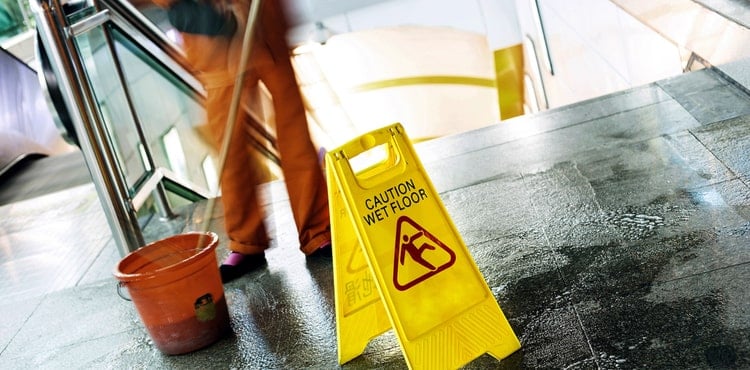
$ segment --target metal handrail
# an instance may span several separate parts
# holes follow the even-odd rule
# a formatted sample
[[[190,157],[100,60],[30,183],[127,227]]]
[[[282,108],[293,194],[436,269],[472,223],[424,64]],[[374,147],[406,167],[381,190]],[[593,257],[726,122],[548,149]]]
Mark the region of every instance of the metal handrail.
[[[127,1],[121,0],[98,0],[100,8],[110,10],[112,21],[132,36],[140,34],[142,37],[133,37],[135,42],[163,64],[173,73],[191,87],[198,96],[205,98],[205,92],[201,84],[190,71],[190,66],[186,59],[185,55],[180,47],[170,40],[164,33]]]
[[[77,54],[69,31],[70,27],[66,25],[65,14],[58,0],[39,0],[31,3],[36,20],[40,42],[47,52],[53,72],[60,83],[60,88],[63,100],[77,133],[82,154],[87,163],[105,215],[112,231],[114,240],[121,254],[125,254],[145,244],[135,210],[129,201],[126,183],[122,174],[116,166],[116,159],[113,149],[107,140],[102,119],[95,111],[96,101],[83,73],[84,69],[80,58]]]
[[[184,55],[148,20],[129,4],[121,0],[95,0],[94,7],[87,3],[86,11],[74,24],[70,24],[59,0],[38,0],[32,5],[38,28],[39,40],[50,61],[52,71],[61,91],[63,104],[69,115],[79,139],[78,143],[91,173],[93,181],[121,256],[133,251],[145,244],[137,213],[152,194],[158,212],[164,217],[169,218],[173,216],[166,194],[167,190],[193,201],[211,197],[210,192],[177,177],[166,169],[157,167],[152,156],[140,121],[136,112],[110,30],[105,24],[111,23],[133,40],[137,46],[153,57],[190,88],[200,100],[205,97],[204,90],[186,66]],[[108,133],[106,121],[101,115],[93,88],[87,78],[87,69],[75,45],[75,37],[84,34],[102,26],[108,51],[117,74],[116,78],[125,93],[125,103],[129,109],[138,141],[143,144],[144,174],[137,180],[132,194]],[[275,136],[259,123],[256,115],[251,115],[251,124],[245,128],[259,151],[273,163],[279,165]]]
[[[532,81],[538,81],[539,87],[541,88],[543,100],[543,105],[539,103],[539,98],[535,91],[535,94],[534,94],[537,101],[537,105],[542,106],[546,109],[549,109],[548,97],[545,85],[541,71],[540,63],[538,57],[536,50],[536,46],[533,39],[530,35],[526,34],[524,37],[525,41],[529,43],[531,47],[527,48],[534,58],[530,58],[533,62],[531,66],[534,74],[532,77]]]
[[[155,25],[147,18],[134,6],[129,1],[115,0],[99,0],[100,5],[104,8],[112,9],[114,13],[133,26],[148,39],[156,44],[158,48],[168,53],[174,60],[178,62],[187,69],[189,69],[189,65],[186,60],[183,52],[178,45],[173,42]]]
[[[181,48],[168,38],[163,32],[126,0],[98,0],[102,7],[112,10],[112,18],[115,23],[124,28],[125,24],[131,25],[151,43],[155,45],[155,49],[145,42],[138,42],[169,69],[192,87],[201,97],[205,99],[205,91],[196,78],[190,72],[191,68]],[[263,124],[261,118],[251,112],[249,119],[249,125],[248,130],[253,146],[257,148],[264,157],[272,163],[280,166],[280,158],[277,152],[277,144],[275,134],[267,130]],[[172,60],[178,63],[180,68],[176,68]],[[136,37],[135,42],[139,41]]]
[[[533,10],[532,14],[537,30],[540,40],[541,45],[544,52],[545,58],[545,64],[551,76],[555,74],[554,70],[546,33],[539,4],[539,0],[530,0],[531,5]]]

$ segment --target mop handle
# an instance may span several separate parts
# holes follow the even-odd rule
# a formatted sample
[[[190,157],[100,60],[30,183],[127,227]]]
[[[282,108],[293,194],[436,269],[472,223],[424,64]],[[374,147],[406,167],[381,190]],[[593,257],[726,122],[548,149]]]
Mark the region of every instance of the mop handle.
[[[255,26],[260,8],[261,0],[252,0],[245,29],[238,70],[235,81],[231,103],[229,109],[229,113],[225,127],[219,160],[218,173],[218,185],[216,195],[208,199],[203,218],[203,224],[196,248],[197,250],[201,249],[210,225],[216,198],[218,198],[218,190],[220,187],[223,169],[228,155],[229,146],[236,122],[241,98],[245,74],[251,49]]]

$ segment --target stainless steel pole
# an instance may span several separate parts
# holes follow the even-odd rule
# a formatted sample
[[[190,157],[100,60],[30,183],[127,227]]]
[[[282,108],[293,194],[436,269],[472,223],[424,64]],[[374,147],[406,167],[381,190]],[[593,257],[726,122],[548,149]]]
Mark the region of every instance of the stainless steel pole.
[[[89,169],[95,187],[119,252],[123,256],[145,244],[135,211],[130,203],[123,175],[116,164],[115,155],[107,140],[103,122],[96,112],[96,101],[84,73],[84,68],[73,42],[71,27],[66,26],[65,15],[58,0],[38,0],[32,3],[40,38],[49,57],[51,66],[58,80],[63,98],[79,137],[81,150]]]

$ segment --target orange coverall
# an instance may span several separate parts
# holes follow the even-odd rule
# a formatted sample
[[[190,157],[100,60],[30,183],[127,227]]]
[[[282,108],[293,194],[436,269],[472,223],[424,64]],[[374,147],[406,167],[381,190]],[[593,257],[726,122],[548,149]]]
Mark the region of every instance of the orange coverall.
[[[279,0],[263,0],[261,7],[243,87],[243,99],[250,99],[252,89],[261,79],[272,96],[275,118],[278,150],[281,158],[283,175],[297,229],[301,251],[308,255],[330,242],[330,224],[326,183],[318,159],[317,152],[311,140],[303,103],[290,59],[289,49],[286,40],[287,20]],[[230,242],[229,249],[243,254],[255,254],[263,252],[269,245],[269,238],[264,223],[264,213],[258,198],[257,186],[267,178],[260,154],[253,146],[244,126],[250,121],[249,114],[241,109],[231,141],[221,179],[222,202],[224,209],[225,226]],[[238,26],[232,37],[182,33],[183,45],[187,58],[207,92],[206,109],[208,117],[208,126],[218,149],[222,142],[241,52],[241,48],[250,3],[246,0],[232,3]],[[165,0],[153,0],[159,5],[169,5],[159,3]]]

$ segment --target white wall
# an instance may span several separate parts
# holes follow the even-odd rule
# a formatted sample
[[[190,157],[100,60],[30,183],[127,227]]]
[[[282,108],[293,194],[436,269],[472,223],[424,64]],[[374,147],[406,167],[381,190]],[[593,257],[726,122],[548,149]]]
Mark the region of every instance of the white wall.
[[[542,60],[542,76],[549,100],[550,107],[556,107],[640,85],[682,73],[680,53],[677,47],[609,1],[603,0],[580,0],[576,1],[552,0],[539,0],[539,7],[545,31],[554,74],[545,68]],[[541,35],[534,21],[533,0],[516,0],[521,31],[525,35],[530,35],[535,43],[539,58],[545,57]]]
[[[493,86],[464,86],[433,84],[412,85],[352,92],[352,87],[371,82],[388,81],[405,77],[442,75],[471,77],[493,81],[495,77],[493,51],[521,43],[520,29],[515,18],[515,0],[409,0],[371,1],[362,8],[347,8],[348,0],[330,0],[329,3],[342,3],[341,13],[317,18],[314,7],[322,0],[309,0],[300,4],[297,14],[302,19],[308,19],[293,28],[290,37],[291,44],[302,44],[311,39],[319,41],[314,23],[322,22],[333,37],[314,54],[324,79],[332,88],[344,114],[337,115],[347,119],[354,132],[360,134],[394,122],[402,122],[412,138],[423,139],[445,135],[497,123],[500,119],[497,92]],[[349,132],[343,133],[338,130],[318,142],[338,143],[342,140],[351,138]],[[324,108],[318,108],[316,118],[322,126],[328,126],[334,119],[323,115]]]
[[[304,42],[313,34],[316,22],[322,22],[333,34],[338,34],[377,28],[406,25],[444,26],[473,32],[487,36],[492,48],[500,48],[520,43],[520,30],[515,17],[515,4],[513,0],[392,0],[388,1],[366,0],[289,0],[296,8],[297,26],[293,28],[290,37],[290,42],[296,44]],[[336,9],[342,10],[336,15]],[[338,8],[333,4],[339,4]]]
[[[556,107],[618,91],[682,73],[680,53],[676,46],[628,14],[608,0],[538,0],[554,69],[554,75],[542,67],[542,79],[545,84],[550,107]],[[314,30],[314,23],[319,20],[334,34],[338,34],[390,26],[411,25],[446,26],[486,35],[491,51],[522,43],[523,36],[530,35],[536,44],[539,59],[545,56],[530,4],[535,0],[289,0],[297,7],[298,24],[292,31],[290,39],[294,43],[300,43],[310,38]]]

